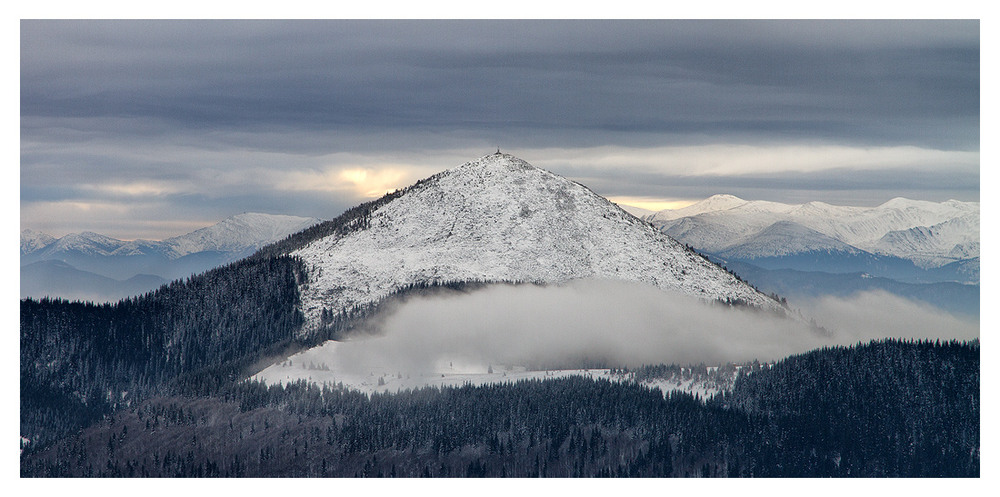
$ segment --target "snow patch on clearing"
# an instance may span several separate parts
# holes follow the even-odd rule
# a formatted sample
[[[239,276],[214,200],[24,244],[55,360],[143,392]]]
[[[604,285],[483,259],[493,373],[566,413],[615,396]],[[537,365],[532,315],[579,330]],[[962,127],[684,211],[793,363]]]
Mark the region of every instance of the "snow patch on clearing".
[[[633,373],[613,372],[609,369],[590,369],[529,370],[523,366],[478,364],[459,360],[441,360],[429,371],[406,371],[393,364],[367,365],[362,368],[351,367],[344,359],[350,355],[352,342],[328,341],[322,345],[294,355],[267,368],[249,379],[271,385],[282,385],[304,381],[320,386],[343,387],[370,395],[374,393],[395,393],[429,387],[450,387],[513,383],[524,380],[545,380],[579,376],[596,380],[603,379],[616,382],[633,381]],[[732,383],[696,376],[679,378],[662,378],[641,381],[644,386],[660,390],[665,396],[674,391],[687,392],[704,400],[731,387]]]

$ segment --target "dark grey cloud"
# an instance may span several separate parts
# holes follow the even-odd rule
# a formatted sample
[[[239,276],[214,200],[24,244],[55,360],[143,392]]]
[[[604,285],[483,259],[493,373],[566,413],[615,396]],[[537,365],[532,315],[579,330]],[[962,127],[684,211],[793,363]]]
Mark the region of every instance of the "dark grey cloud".
[[[407,127],[478,131],[485,136],[536,137],[524,146],[581,144],[573,139],[574,130],[592,131],[581,139],[614,141],[600,134],[642,131],[673,134],[777,134],[865,142],[875,136],[897,143],[928,143],[968,149],[978,146],[979,79],[978,23],[777,23],[683,22],[319,21],[284,22],[162,21],[130,22],[22,22],[22,117],[150,117],[197,129],[212,128],[373,129]],[[964,128],[944,127],[940,124],[957,116],[966,120]]]
[[[603,172],[599,177],[591,171],[571,170],[563,172],[607,196],[639,196],[656,197],[666,190],[671,191],[677,198],[702,199],[721,192],[732,194],[748,200],[767,200],[790,203],[807,202],[821,198],[828,202],[842,205],[875,206],[898,196],[939,202],[951,199],[960,199],[966,201],[979,201],[980,179],[978,171],[972,170],[956,171],[943,165],[939,170],[909,171],[901,175],[899,171],[873,170],[833,169],[814,172],[787,172],[768,174],[753,174],[737,176],[686,176],[637,172]]]
[[[54,201],[72,191],[65,201],[94,201],[96,183],[115,181],[156,192],[164,202],[184,188],[203,202],[240,201],[233,188],[265,200],[288,192],[268,188],[261,175],[280,183],[280,174],[368,165],[436,162],[437,170],[481,155],[498,145],[511,152],[610,146],[638,148],[724,143],[764,145],[797,143],[868,147],[909,147],[968,152],[979,151],[979,21],[21,21],[20,73],[22,225],[36,222],[26,204]],[[662,197],[694,192],[667,172],[644,184],[611,170],[582,173],[576,178],[597,178],[596,192],[652,195],[651,186],[667,182],[681,189],[654,193]],[[325,197],[300,192],[286,201],[303,215],[331,217],[358,197],[342,192]],[[940,186],[939,176],[909,176],[913,193]],[[710,190],[756,187],[753,176],[738,175]],[[231,211],[264,210],[252,205],[230,205]],[[788,181],[804,184],[824,178],[801,176]],[[780,186],[781,173],[758,180]],[[242,174],[253,180],[239,187],[235,178]],[[206,191],[204,184],[218,181],[217,192]],[[972,181],[963,169],[961,182]]]

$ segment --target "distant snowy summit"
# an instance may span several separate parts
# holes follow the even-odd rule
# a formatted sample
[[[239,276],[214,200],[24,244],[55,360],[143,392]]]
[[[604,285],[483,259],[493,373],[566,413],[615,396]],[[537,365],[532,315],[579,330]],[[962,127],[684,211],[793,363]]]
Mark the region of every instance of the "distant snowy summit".
[[[292,216],[255,213],[245,213],[229,217],[216,224],[182,235],[160,241],[140,240],[125,241],[92,232],[72,233],[59,238],[29,229],[21,230],[21,257],[30,256],[41,259],[54,259],[67,252],[98,256],[162,255],[170,259],[176,259],[193,253],[209,251],[238,253],[242,255],[249,250],[255,250],[266,244],[280,239],[318,223],[320,219]]]
[[[21,230],[20,239],[20,252],[22,256],[39,250],[47,246],[56,241],[56,238],[48,234],[29,229]]]
[[[352,228],[334,228],[332,220],[328,235],[300,242],[292,254],[301,258],[310,274],[299,290],[307,321],[316,327],[324,315],[376,302],[412,284],[470,281],[493,282],[514,281],[556,284],[582,278],[634,281],[706,299],[738,301],[762,308],[780,309],[779,304],[632,215],[582,185],[533,166],[511,154],[491,154],[427,178],[372,205],[371,210],[350,220]]]
[[[762,201],[747,201],[731,195],[716,195],[681,209],[660,211],[643,217],[665,233],[701,251],[735,259],[748,260],[782,257],[805,253],[867,254],[909,260],[919,268],[931,269],[953,264],[975,268],[975,274],[969,274],[969,281],[978,281],[978,265],[980,238],[979,203],[951,200],[939,203],[901,198],[896,198],[876,207],[837,206],[819,202],[792,204]]]
[[[253,213],[245,213],[232,216],[214,225],[180,236],[167,239],[162,242],[170,248],[169,257],[176,258],[198,252],[211,251],[247,255],[267,244],[281,239],[318,223],[320,219],[294,216]]]
[[[21,231],[21,297],[40,297],[45,296],[102,301],[114,300],[151,290],[168,281],[204,271],[249,255],[267,244],[275,242],[320,222],[314,218],[254,213],[244,213],[227,218],[216,224],[179,236],[159,241],[139,240],[125,241],[92,232],[72,233],[59,238],[28,229]]]

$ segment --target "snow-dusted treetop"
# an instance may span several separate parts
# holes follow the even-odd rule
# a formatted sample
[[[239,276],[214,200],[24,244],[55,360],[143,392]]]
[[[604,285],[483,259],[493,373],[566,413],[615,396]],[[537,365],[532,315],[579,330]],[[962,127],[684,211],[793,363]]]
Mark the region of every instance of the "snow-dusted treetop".
[[[302,304],[308,322],[315,326],[323,309],[334,311],[375,302],[410,284],[422,282],[470,281],[520,281],[559,283],[581,278],[610,279],[640,282],[708,299],[738,299],[763,308],[778,309],[777,303],[737,279],[580,184],[535,167],[511,155],[498,153],[486,156],[428,178],[375,209],[360,229],[317,239],[292,253],[304,259],[310,280],[301,287]]]

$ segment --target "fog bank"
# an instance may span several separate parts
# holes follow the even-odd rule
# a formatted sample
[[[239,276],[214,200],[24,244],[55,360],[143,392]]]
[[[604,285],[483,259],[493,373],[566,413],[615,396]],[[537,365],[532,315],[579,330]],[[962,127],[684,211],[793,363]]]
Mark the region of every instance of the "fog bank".
[[[336,359],[342,366],[360,372],[376,366],[414,372],[437,371],[442,363],[480,369],[492,365],[533,365],[547,367],[591,367],[598,361],[610,366],[636,366],[642,364],[714,364],[755,360],[770,361],[824,346],[843,345],[887,337],[914,338],[970,339],[979,337],[979,322],[962,320],[939,310],[884,293],[862,293],[846,299],[826,298],[811,302],[802,310],[805,320],[783,318],[767,313],[706,303],[684,295],[667,293],[650,286],[623,282],[582,280],[559,286],[496,286],[466,293],[414,297],[383,312],[368,324],[369,330],[382,336],[342,343]],[[824,333],[808,326],[810,318],[829,331]]]

